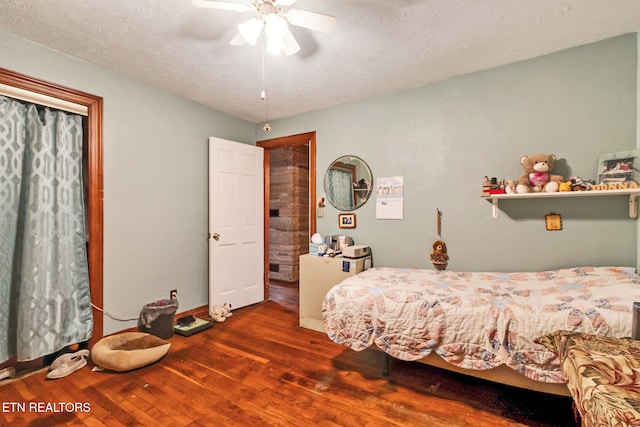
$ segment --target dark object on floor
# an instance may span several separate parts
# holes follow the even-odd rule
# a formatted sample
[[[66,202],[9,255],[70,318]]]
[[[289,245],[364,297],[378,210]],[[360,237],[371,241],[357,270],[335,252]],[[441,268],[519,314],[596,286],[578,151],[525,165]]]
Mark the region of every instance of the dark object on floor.
[[[196,318],[195,317],[195,321],[188,325],[184,326],[179,324],[174,326],[174,330],[176,334],[188,337],[197,333],[213,327],[212,323],[202,319]]]
[[[192,315],[188,315],[177,319],[177,324],[180,326],[184,327],[188,326],[192,324],[196,321],[196,318]]]

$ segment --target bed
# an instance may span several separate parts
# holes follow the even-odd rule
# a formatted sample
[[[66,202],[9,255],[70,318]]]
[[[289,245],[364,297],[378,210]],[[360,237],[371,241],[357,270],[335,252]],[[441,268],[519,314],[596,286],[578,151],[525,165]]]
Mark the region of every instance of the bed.
[[[328,292],[322,302],[323,321],[328,337],[336,343],[357,351],[377,347],[393,358],[408,361],[419,361],[510,385],[551,393],[569,395],[558,355],[534,340],[557,329],[613,337],[630,337],[632,322],[632,301],[640,301],[640,278],[632,267],[581,267],[539,272],[462,272],[391,268],[372,268],[339,283]]]

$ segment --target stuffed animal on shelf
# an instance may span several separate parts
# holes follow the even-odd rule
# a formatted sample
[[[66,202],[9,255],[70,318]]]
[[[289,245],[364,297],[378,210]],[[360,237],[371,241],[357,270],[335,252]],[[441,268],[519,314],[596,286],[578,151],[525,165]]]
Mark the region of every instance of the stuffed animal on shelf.
[[[558,191],[561,192],[568,192],[572,191],[572,181],[568,180],[570,181],[563,181],[559,182],[559,186]]]
[[[446,244],[442,240],[437,240],[432,244],[433,250],[430,255],[431,262],[437,270],[445,270],[448,263],[449,256],[447,254]]]
[[[571,181],[572,185],[572,191],[588,191],[592,190],[594,185],[595,185],[595,181],[591,180],[583,180],[582,178],[573,176],[575,177],[569,177],[568,180]]]
[[[219,323],[225,322],[227,318],[233,315],[231,311],[231,305],[227,303],[223,304],[225,305],[219,306],[217,305],[211,306],[210,317],[215,321]]]
[[[558,191],[560,181],[564,180],[562,176],[549,174],[556,160],[555,154],[534,154],[536,155],[523,156],[520,161],[523,167],[525,174],[520,177],[516,189],[516,193],[543,192],[554,192]]]
[[[516,185],[515,180],[508,180],[505,187],[505,193],[507,194],[511,194],[516,193]]]

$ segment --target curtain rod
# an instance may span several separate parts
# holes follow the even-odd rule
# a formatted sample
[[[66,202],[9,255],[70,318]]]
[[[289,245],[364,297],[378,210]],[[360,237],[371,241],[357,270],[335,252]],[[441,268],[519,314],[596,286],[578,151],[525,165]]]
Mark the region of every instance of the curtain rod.
[[[85,116],[88,116],[88,107],[84,105],[78,104],[68,101],[22,89],[0,83],[0,95],[8,96],[14,98],[33,103]]]

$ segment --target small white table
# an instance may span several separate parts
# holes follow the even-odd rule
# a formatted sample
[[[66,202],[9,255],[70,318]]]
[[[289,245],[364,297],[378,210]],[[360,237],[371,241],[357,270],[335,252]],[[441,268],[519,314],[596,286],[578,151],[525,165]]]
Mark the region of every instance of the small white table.
[[[322,316],[322,302],[327,292],[335,285],[347,278],[363,271],[371,264],[371,256],[354,259],[339,257],[330,257],[305,254],[300,256],[299,299],[299,326],[321,332],[325,332]],[[347,265],[343,265],[346,261]]]

